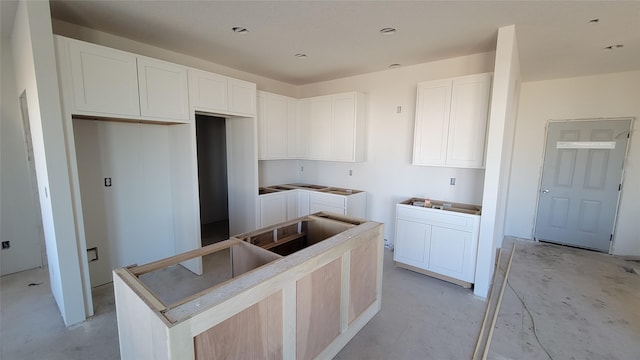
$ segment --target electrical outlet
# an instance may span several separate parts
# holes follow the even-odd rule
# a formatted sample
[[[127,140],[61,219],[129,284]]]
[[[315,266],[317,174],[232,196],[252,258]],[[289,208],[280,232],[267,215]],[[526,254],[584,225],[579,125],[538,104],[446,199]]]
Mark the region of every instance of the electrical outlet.
[[[5,249],[9,249],[10,247],[10,241],[2,241],[1,246],[3,250]]]
[[[112,185],[112,181],[110,177],[106,178],[104,178],[104,186],[107,187],[111,187]]]
[[[353,174],[353,170],[349,170],[349,176],[352,176]]]
[[[397,106],[396,111],[396,113],[400,114],[402,111],[402,106]]]
[[[304,172],[304,166],[301,166],[301,170],[299,171]]]
[[[452,177],[451,179],[450,177],[450,185],[455,186],[456,182],[456,178]]]

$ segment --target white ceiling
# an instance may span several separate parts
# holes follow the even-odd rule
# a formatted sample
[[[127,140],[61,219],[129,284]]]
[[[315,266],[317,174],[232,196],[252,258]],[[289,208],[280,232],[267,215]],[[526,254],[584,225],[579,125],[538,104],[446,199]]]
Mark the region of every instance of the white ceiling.
[[[523,79],[528,81],[640,69],[640,1],[331,1],[87,1],[55,0],[51,3],[52,17],[197,57],[230,67],[297,85],[383,70],[394,62],[405,66],[464,55],[495,50],[497,27],[516,24]],[[397,28],[396,35],[383,36],[378,31],[385,27]],[[236,34],[231,30],[235,25],[249,29],[248,34]],[[622,49],[606,51],[605,46],[623,44]],[[307,59],[296,59],[295,53],[306,53]],[[589,23],[593,19],[599,19],[598,23]]]

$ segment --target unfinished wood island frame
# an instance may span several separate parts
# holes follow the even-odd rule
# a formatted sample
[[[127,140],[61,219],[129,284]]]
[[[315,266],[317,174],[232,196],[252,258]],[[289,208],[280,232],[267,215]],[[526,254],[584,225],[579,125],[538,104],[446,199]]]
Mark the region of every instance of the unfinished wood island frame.
[[[248,233],[232,237],[228,240],[148,264],[114,270],[114,286],[121,355],[122,359],[328,359],[336,355],[359,330],[380,310],[383,261],[383,224],[327,213],[318,213]],[[198,257],[228,249],[231,263],[231,279],[185,298],[173,304],[166,304],[140,280],[140,276]]]

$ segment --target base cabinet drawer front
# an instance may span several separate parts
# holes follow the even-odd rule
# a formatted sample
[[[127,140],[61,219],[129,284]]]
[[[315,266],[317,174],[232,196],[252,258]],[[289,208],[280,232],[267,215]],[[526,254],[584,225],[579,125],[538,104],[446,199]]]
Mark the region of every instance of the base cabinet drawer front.
[[[346,215],[346,209],[343,207],[337,207],[324,204],[320,203],[311,203],[310,206],[310,212],[311,214],[322,211],[330,212],[343,215]]]
[[[400,262],[417,267],[425,269],[429,267],[429,255],[431,236],[431,226],[420,223],[398,219],[396,226],[396,244],[394,254],[394,260]]]
[[[312,192],[310,195],[310,204],[320,204],[338,208],[345,208],[345,204],[346,200],[345,196],[336,195],[320,193],[316,192]]]
[[[414,221],[437,226],[442,226],[462,230],[473,231],[477,219],[477,215],[462,214],[445,210],[425,208],[407,205],[398,205],[398,218]]]
[[[472,233],[448,228],[433,226],[431,236],[429,266],[430,270],[441,274],[465,281],[470,282],[474,282],[475,265],[472,269],[470,265],[470,255],[473,244],[473,240]]]

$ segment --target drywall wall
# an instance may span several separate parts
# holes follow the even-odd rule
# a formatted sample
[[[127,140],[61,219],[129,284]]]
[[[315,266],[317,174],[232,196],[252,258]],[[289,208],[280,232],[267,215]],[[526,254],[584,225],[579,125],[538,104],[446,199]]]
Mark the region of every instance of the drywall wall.
[[[385,239],[394,239],[395,217],[395,204],[414,196],[466,203],[481,204],[484,170],[415,166],[411,164],[412,156],[417,83],[423,81],[493,71],[494,53],[484,53],[390,70],[308,85],[300,86],[300,98],[350,91],[360,91],[367,94],[368,102],[366,161],[361,163],[352,163],[292,160],[288,161],[260,161],[261,185],[271,185],[285,182],[298,181],[358,189],[367,191],[367,218],[385,223]],[[456,186],[448,185],[452,177],[456,177]],[[349,170],[353,170],[353,175],[349,176]]]
[[[243,80],[256,83],[259,90],[262,90],[295,97],[297,88],[293,85],[227,67],[201,59],[160,48],[147,44],[88,28],[55,19],[53,19],[53,32],[56,34],[101,45],[163,60]]]
[[[226,140],[225,119],[219,117],[200,115],[196,115],[196,130],[198,170],[199,195],[200,199],[200,220],[201,224],[208,224],[227,219],[229,218],[228,207],[228,198]]]
[[[504,236],[505,208],[507,197],[505,190],[508,186],[508,176],[510,172],[511,156],[516,118],[516,110],[520,80],[520,69],[517,43],[516,30],[514,25],[498,28],[497,48],[490,109],[489,127],[487,133],[487,153],[482,205],[482,213],[480,227],[474,289],[474,294],[483,297],[487,296],[491,287],[491,282],[495,268],[496,248],[500,247]]]
[[[19,1],[11,41],[14,61],[17,95],[26,90],[26,95],[32,135],[35,162],[49,271],[51,289],[64,321],[69,325],[85,320],[90,304],[86,303],[83,294],[82,279],[79,263],[79,251],[76,241],[76,237],[62,119],[49,6],[49,2]]]
[[[613,247],[613,254],[633,256],[640,256],[640,223],[637,219],[640,208],[640,189],[637,185],[640,181],[640,141],[638,137],[638,120],[640,116],[640,71],[639,71],[523,83],[520,98],[508,202],[507,207],[506,235],[532,240],[539,182],[543,160],[543,150],[545,142],[545,126],[549,120],[599,118],[635,117],[635,123],[631,138],[625,168],[624,187],[622,191]]]
[[[173,219],[169,131],[171,126],[159,125],[83,120],[74,120],[73,125],[87,249],[98,247],[99,259],[89,263],[92,287],[112,282],[111,270],[136,263],[142,264],[161,259],[175,254]],[[110,186],[105,186],[105,178],[110,179]]]
[[[39,224],[39,213],[32,189],[32,181],[29,167],[22,116],[20,112],[19,94],[16,89],[15,76],[9,34],[4,34],[0,44],[2,57],[0,61],[2,85],[1,93],[2,99],[0,131],[1,136],[0,145],[0,159],[2,179],[0,183],[0,237],[1,241],[9,241],[11,247],[0,252],[0,276],[37,267],[42,266],[42,251],[41,228]]]

